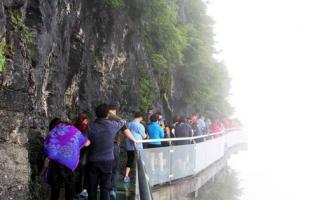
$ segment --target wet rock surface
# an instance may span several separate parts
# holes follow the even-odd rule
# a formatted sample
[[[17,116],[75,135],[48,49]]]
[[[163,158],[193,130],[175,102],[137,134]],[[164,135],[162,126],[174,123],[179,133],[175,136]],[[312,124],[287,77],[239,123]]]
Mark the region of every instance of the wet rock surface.
[[[0,74],[0,188],[0,199],[45,199],[47,195],[47,190],[39,177],[44,159],[41,152],[43,138],[47,135],[48,121],[54,117],[71,120],[79,111],[87,111],[94,118],[94,106],[104,102],[116,102],[121,106],[122,112],[127,113],[139,109],[139,88],[138,81],[140,66],[147,77],[153,77],[153,71],[140,34],[140,27],[136,21],[134,10],[137,0],[128,1],[122,8],[112,8],[106,5],[104,1],[98,0],[27,0],[2,0],[0,4],[0,40],[6,43],[6,67]],[[169,109],[171,103],[169,98],[164,98],[154,102],[154,108]],[[174,83],[176,88],[172,93],[178,98],[182,98],[178,84]],[[153,90],[159,90],[156,86]],[[183,78],[179,77],[177,81]]]
[[[39,174],[42,170],[43,158],[41,154],[41,143],[46,134],[49,120],[56,116],[65,119],[72,119],[78,111],[88,111],[93,118],[93,110],[96,105],[105,102],[118,102],[124,111],[128,112],[138,108],[138,66],[142,65],[145,71],[151,76],[152,70],[140,37],[138,26],[129,15],[132,2],[121,8],[115,9],[108,6],[101,0],[74,0],[60,1],[32,0],[26,1],[6,0],[0,2],[0,39],[5,42],[8,49],[5,69],[0,75],[0,115],[1,119],[0,128],[0,199],[44,199],[41,195],[41,189],[31,187],[38,186]]]

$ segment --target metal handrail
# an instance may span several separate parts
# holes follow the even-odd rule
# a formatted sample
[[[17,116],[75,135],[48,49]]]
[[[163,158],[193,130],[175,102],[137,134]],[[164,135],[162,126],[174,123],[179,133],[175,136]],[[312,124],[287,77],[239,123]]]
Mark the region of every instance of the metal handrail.
[[[172,138],[156,139],[137,140],[137,143],[146,143],[157,142],[172,141],[176,141],[193,140],[203,138],[214,136],[217,136],[222,135],[234,130],[238,130],[235,128],[232,128],[224,130],[217,132],[208,134],[199,136],[188,137]]]
[[[168,183],[186,177],[192,176],[200,172],[224,156],[227,149],[238,143],[233,142],[232,140],[241,141],[241,134],[238,134],[240,140],[237,140],[236,131],[241,132],[241,129],[236,128],[227,129],[214,133],[210,133],[206,135],[190,137],[177,138],[159,139],[143,140],[137,142],[145,143],[157,141],[169,141],[192,140],[214,136],[221,136],[219,137],[212,137],[211,140],[207,140],[199,144],[193,144],[178,146],[170,146],[169,149],[165,148],[161,150],[145,150],[137,153],[141,153],[140,160],[137,161],[137,177],[139,185],[138,191],[140,199],[152,200],[152,192],[151,190],[153,186],[160,184]],[[153,173],[153,167],[151,167],[151,157],[156,159],[160,155],[168,161],[165,167],[165,173],[161,174]],[[191,152],[188,158],[181,158],[181,164],[174,165],[175,158],[179,159],[179,156],[187,152]],[[189,169],[182,173],[179,172],[179,168],[175,166],[191,163],[190,166],[188,164]],[[214,154],[205,153],[209,149],[211,150],[212,147]],[[148,175],[147,172],[151,172]]]

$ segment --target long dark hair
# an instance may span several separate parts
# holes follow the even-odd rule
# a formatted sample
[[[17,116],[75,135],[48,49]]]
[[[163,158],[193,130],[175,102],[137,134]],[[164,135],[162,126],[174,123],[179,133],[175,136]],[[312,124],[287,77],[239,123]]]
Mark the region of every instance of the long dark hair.
[[[150,120],[152,122],[158,122],[159,118],[160,117],[156,114],[152,114],[154,115],[151,115]]]
[[[60,118],[55,118],[51,120],[49,124],[49,131],[53,130],[58,124],[62,122]]]
[[[79,114],[74,125],[75,125],[76,129],[77,128],[83,133],[87,130],[88,126],[89,125],[82,123],[86,120],[89,120],[88,116],[84,111],[83,113],[79,113]]]

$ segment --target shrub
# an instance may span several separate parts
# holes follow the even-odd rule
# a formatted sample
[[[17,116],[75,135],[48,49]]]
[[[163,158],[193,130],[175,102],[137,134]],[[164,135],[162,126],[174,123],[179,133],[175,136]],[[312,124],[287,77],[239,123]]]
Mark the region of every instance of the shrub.
[[[3,40],[1,41],[0,42],[0,73],[1,73],[5,70],[6,64],[6,56],[7,46],[4,40]]]

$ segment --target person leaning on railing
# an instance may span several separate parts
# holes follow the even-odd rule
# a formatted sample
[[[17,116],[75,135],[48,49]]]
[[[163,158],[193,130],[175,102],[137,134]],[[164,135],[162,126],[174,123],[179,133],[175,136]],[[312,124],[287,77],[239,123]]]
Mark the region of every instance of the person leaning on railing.
[[[135,147],[130,140],[126,139],[126,140],[127,160],[125,173],[124,182],[126,183],[130,182],[130,178],[129,176],[130,170],[133,166],[136,155],[135,150],[137,150],[137,158],[140,153],[138,152],[141,151],[142,151],[143,147],[142,143],[138,143]],[[134,120],[130,122],[127,124],[127,128],[131,131],[133,135],[136,140],[142,140],[147,138],[147,135],[146,135],[144,126],[141,123],[142,119],[143,121],[143,116],[140,112],[136,112],[134,116]]]
[[[110,198],[112,167],[114,160],[114,153],[113,153],[115,137],[120,129],[124,133],[126,137],[130,139],[135,145],[137,142],[131,133],[126,126],[126,122],[123,120],[114,121],[109,119],[111,114],[108,109],[108,107],[105,103],[97,107],[95,111],[98,118],[94,123],[89,126],[88,130],[88,134],[91,144],[88,153],[88,161],[87,165],[88,169],[88,200],[97,199],[97,185],[100,184],[100,199],[103,200],[110,199]]]

